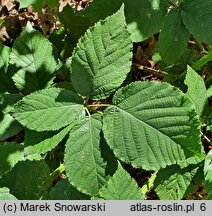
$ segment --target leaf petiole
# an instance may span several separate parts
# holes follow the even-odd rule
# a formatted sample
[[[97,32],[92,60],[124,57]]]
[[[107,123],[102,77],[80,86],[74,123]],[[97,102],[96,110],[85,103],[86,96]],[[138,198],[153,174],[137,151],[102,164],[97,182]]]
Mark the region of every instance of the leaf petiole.
[[[65,171],[65,167],[64,164],[59,164],[61,165],[50,174],[51,179],[54,179]]]
[[[87,107],[108,107],[112,104],[90,104],[92,105],[87,105]]]

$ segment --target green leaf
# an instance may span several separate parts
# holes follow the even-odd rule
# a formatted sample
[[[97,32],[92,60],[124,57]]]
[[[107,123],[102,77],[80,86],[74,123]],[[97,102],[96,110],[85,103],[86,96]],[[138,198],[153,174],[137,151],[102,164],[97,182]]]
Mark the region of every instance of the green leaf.
[[[74,123],[62,129],[58,132],[53,131],[49,131],[39,132],[31,130],[26,130],[25,132],[25,136],[24,145],[25,143],[24,153],[25,155],[36,154],[43,154],[47,152],[52,150],[54,148],[61,142],[71,129],[76,123]]]
[[[17,200],[16,197],[11,194],[10,193],[9,189],[5,187],[1,188],[0,189],[0,200]]]
[[[211,19],[212,15],[212,9],[211,11],[212,5],[212,1],[210,0],[203,0],[205,1],[199,0],[186,0],[181,3],[181,9],[182,19],[186,27],[189,31],[199,42],[203,42],[203,41],[207,43],[212,44],[212,30],[211,32],[212,27],[212,23]]]
[[[212,97],[212,84],[207,90],[207,94],[208,98],[211,97]]]
[[[93,99],[102,99],[107,97],[119,87],[122,83],[130,70],[131,66],[131,53],[132,45],[126,26],[124,15],[123,6],[118,12],[102,21],[98,22],[95,26],[91,28],[86,32],[85,36],[80,39],[76,49],[73,55],[72,62],[72,72],[71,77],[75,90],[84,96],[88,96]]]
[[[113,98],[113,105],[109,107],[104,111],[103,126],[103,130],[105,138],[108,144],[113,151],[117,158],[136,167],[141,167],[147,170],[156,170],[179,162],[195,155],[201,157],[202,153],[202,147],[200,141],[200,130],[198,117],[194,111],[192,103],[185,96],[180,90],[166,83],[148,82],[135,82],[117,91]]]
[[[0,59],[0,77],[1,75],[0,84],[0,92],[6,92],[10,90],[11,86],[11,82],[7,73],[8,66],[9,60],[10,48],[5,46],[1,44],[0,45],[0,54],[1,52]]]
[[[29,22],[28,22],[27,26],[20,35],[15,41],[10,55],[10,64],[15,65],[12,69],[11,74],[13,80],[15,84],[18,89],[26,94],[42,88],[46,87],[53,77],[54,73],[56,69],[56,62],[53,55],[52,50],[53,52],[52,44],[39,33],[34,30]]]
[[[207,64],[207,63],[212,61],[212,51],[209,52],[193,64],[192,67],[195,71],[200,70],[203,66]]]
[[[101,19],[105,19],[106,17],[110,16],[118,10],[120,9],[121,5],[124,1],[122,0],[115,0],[117,1],[111,0],[93,0],[88,6],[86,9],[79,12],[78,15],[83,16],[90,19],[92,23],[96,23],[97,22]]]
[[[134,179],[132,179],[128,173],[124,170],[120,164],[119,163],[117,171],[115,173],[108,181],[100,190],[98,195],[106,200],[143,200],[144,198],[140,191],[140,190]]]
[[[199,164],[191,164],[183,168],[182,168],[178,165],[173,165],[166,168],[158,171],[157,176],[154,183],[155,191],[161,200],[179,200],[186,196],[187,194],[188,188],[194,186],[194,185],[198,186],[201,182],[202,180],[202,176],[200,176],[201,163],[197,163]]]
[[[71,6],[67,5],[68,6],[64,7],[62,12],[60,13],[59,14],[60,21],[63,23],[65,28],[72,37],[76,40],[78,40],[85,32],[88,28],[90,26],[93,24],[87,17],[85,17],[78,12],[74,12],[73,8]]]
[[[59,2],[59,0],[45,0],[49,7],[52,8],[56,7]]]
[[[51,7],[52,8],[56,6],[58,2],[58,0],[43,0],[45,1],[41,0],[43,1],[39,0],[18,0],[19,3],[20,1],[20,8],[24,8],[30,6],[31,6],[36,10],[34,11],[38,11],[45,7],[47,5]]]
[[[52,188],[49,194],[48,199],[53,200],[89,200],[90,198],[89,196],[84,194],[80,192],[70,184],[70,182],[66,179],[62,179]]]
[[[0,161],[0,176],[1,176],[5,173],[12,169],[18,161],[24,160],[23,146],[20,144],[13,142],[7,143],[9,142],[2,142],[4,143],[0,143],[0,150],[1,154]]]
[[[17,90],[14,84],[12,79],[9,75],[8,73],[9,63],[10,48],[5,46],[1,44],[0,45],[0,54],[1,52],[0,59],[0,77],[1,75],[0,84],[0,93],[3,92],[9,92],[13,93],[17,92]]]
[[[11,106],[16,103],[16,102],[22,98],[21,95],[17,94],[7,94],[9,93],[1,94],[0,92],[0,140],[6,140],[6,139],[15,135],[20,132],[23,128],[13,117],[9,114],[12,108]]]
[[[210,150],[205,159],[204,169],[205,183],[206,181],[205,186],[206,190],[208,194],[208,199],[211,200],[212,198],[212,150]]]
[[[134,1],[125,0],[125,8],[126,20],[129,32],[131,33],[131,37],[133,42],[139,42],[144,40],[150,37],[161,30],[162,27],[164,23],[166,14],[167,12],[168,1],[166,0],[161,1],[155,0],[151,1],[147,0],[139,1],[141,0],[132,0]]]
[[[208,106],[208,100],[206,87],[204,81],[201,76],[199,76],[189,65],[187,68],[187,74],[184,82],[188,87],[187,94],[189,97],[193,102],[196,108],[197,114],[201,115],[200,116],[201,118],[205,114],[205,110]]]
[[[207,131],[212,131],[212,113],[211,113],[208,118],[207,121]]]
[[[147,181],[146,180],[145,184],[143,184],[140,191],[146,196],[152,189],[154,185],[155,178],[157,177],[157,172],[159,171],[155,171],[155,172],[151,174],[151,178],[150,176]]]
[[[123,2],[125,6],[126,24],[127,22],[128,29],[131,34],[131,39],[135,42],[139,42],[148,38],[159,31],[162,27],[167,10],[168,0],[163,0],[162,2],[157,0],[150,1],[148,0],[135,0],[131,1],[127,0],[93,0],[85,10],[80,11],[77,15],[88,19],[94,23],[111,15],[120,8]]]
[[[8,187],[13,195],[17,197],[17,199],[23,200],[28,200],[33,199],[37,200],[44,196],[47,191],[48,187],[51,185],[50,172],[48,167],[44,160],[35,161],[31,161],[27,160],[28,161],[21,161],[17,163],[13,169],[4,176],[2,178],[0,183],[0,187]]]
[[[107,144],[107,143],[103,136],[103,132],[101,130],[100,139],[101,137],[100,143],[101,155],[104,161],[106,161],[107,165],[106,164],[105,174],[108,175],[112,176],[115,172],[117,170],[118,162],[113,152],[109,147]]]
[[[105,184],[106,180],[105,170],[106,168],[106,164],[101,156],[100,143],[101,139],[100,135],[102,124],[99,117],[88,117],[81,120],[75,128],[70,132],[70,136],[66,144],[65,151],[64,161],[66,173],[72,185],[76,187],[80,191],[86,194],[91,195],[96,195],[101,187]]]
[[[71,91],[57,88],[49,88],[51,89],[46,89],[34,92],[29,95],[25,96],[17,105],[14,111],[14,117],[23,125],[32,130],[40,131],[57,130],[61,128],[70,124],[79,118],[79,117],[84,116],[83,104],[83,100],[75,93]]]
[[[164,25],[161,31],[159,41],[159,51],[162,58],[167,64],[171,64],[176,62],[179,58],[185,51],[187,49],[187,45],[190,34],[183,23],[181,17],[180,11],[177,9],[172,9],[169,13],[167,17]]]

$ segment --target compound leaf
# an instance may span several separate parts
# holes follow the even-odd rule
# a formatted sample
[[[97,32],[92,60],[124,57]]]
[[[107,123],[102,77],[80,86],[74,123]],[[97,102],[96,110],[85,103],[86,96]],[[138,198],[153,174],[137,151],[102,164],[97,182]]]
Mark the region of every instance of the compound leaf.
[[[32,28],[31,24],[29,22],[26,27],[20,35],[15,41],[10,55],[10,64],[13,65],[10,73],[15,84],[18,89],[26,94],[45,87],[52,78],[54,73],[56,69],[56,62],[53,55],[53,51],[52,44],[40,34]]]
[[[17,200],[16,197],[11,194],[10,193],[9,189],[5,187],[1,188],[0,189],[0,200]]]
[[[75,93],[71,91],[57,88],[46,89],[37,91],[26,96],[19,102],[14,110],[13,116],[23,125],[32,130],[40,131],[57,130],[73,122],[81,116],[84,116],[83,103],[82,98]]]
[[[86,194],[93,195],[97,194],[100,188],[105,184],[106,180],[105,170],[106,168],[106,164],[101,156],[100,142],[101,140],[100,134],[102,126],[101,120],[97,117],[89,117],[82,119],[82,121],[70,132],[70,136],[66,144],[64,160],[65,167],[66,169],[66,173],[69,178],[69,180],[73,186],[74,186],[80,191]]]
[[[100,99],[108,97],[111,93],[121,85],[125,78],[131,67],[131,55],[132,43],[130,39],[129,34],[126,28],[126,24],[124,14],[124,10],[122,6],[119,11],[110,17],[107,17],[106,19],[95,24],[95,26],[91,28],[86,32],[85,36],[80,39],[76,49],[75,50],[72,59],[72,72],[71,77],[75,90],[84,96],[88,96],[94,99]]]
[[[130,175],[125,171],[119,163],[117,170],[115,173],[108,181],[100,190],[98,195],[106,200],[143,200],[144,198],[134,179],[132,179]]]
[[[135,167],[141,167],[148,170],[156,170],[178,162],[195,155],[201,157],[202,157],[202,149],[200,141],[200,134],[199,121],[192,104],[188,98],[178,89],[166,83],[146,82],[143,83],[135,82],[117,91],[113,98],[113,105],[109,107],[104,111],[103,124],[103,130],[105,138],[108,144],[118,159],[131,164]]]
[[[212,5],[212,1],[210,0],[203,0],[205,1],[199,0],[186,0],[181,3],[181,9],[182,19],[186,27],[193,36],[200,42],[205,42],[211,44],[212,44],[212,33],[211,28],[212,30],[212,9],[211,11]]]
[[[187,68],[187,74],[185,79],[185,83],[188,87],[187,94],[193,102],[195,105],[197,113],[198,114],[202,117],[206,108],[207,108],[208,104],[208,100],[206,87],[204,81],[201,76],[199,76],[189,65]]]

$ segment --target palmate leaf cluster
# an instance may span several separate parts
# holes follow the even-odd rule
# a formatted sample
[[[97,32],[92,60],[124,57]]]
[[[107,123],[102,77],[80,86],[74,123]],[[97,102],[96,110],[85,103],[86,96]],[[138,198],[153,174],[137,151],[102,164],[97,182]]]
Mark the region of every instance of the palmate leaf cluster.
[[[209,199],[211,199],[211,151],[206,155],[201,140],[201,124],[205,124],[208,131],[212,128],[212,115],[208,100],[212,95],[211,86],[206,85],[201,76],[196,72],[211,60],[211,53],[207,54],[184,72],[184,91],[166,82],[129,82],[128,77],[131,71],[133,55],[133,42],[143,41],[161,30],[159,41],[159,51],[164,62],[172,64],[185,52],[190,33],[198,40],[211,44],[211,36],[196,30],[203,27],[199,17],[210,16],[209,6],[212,6],[209,0],[200,4],[198,0],[185,0],[168,12],[169,1],[143,1],[142,7],[139,7],[141,1],[118,0],[113,4],[109,1],[95,0],[84,10],[75,14],[70,7],[65,7],[59,16],[73,39],[79,39],[71,55],[65,61],[59,49],[57,55],[53,54],[58,46],[33,29],[30,22],[15,41],[11,49],[1,44],[0,73],[1,73],[0,88],[0,199],[136,199],[145,199],[148,191],[136,183],[127,171],[125,165],[135,168],[149,171],[154,178],[150,178],[151,186],[160,199],[181,199],[191,192],[204,180]],[[71,81],[64,84],[55,83],[54,77],[62,68],[68,69]],[[59,150],[63,157],[59,162],[65,163],[57,169],[49,166],[50,155]],[[7,140],[20,132],[24,133],[24,139],[22,143],[10,142]],[[38,11],[43,6],[34,1],[19,1],[22,8],[32,4]],[[52,187],[52,180],[63,172],[67,178],[59,181]],[[211,22],[206,22],[204,28],[204,32],[211,28]],[[57,1],[45,1],[45,4],[57,5]],[[197,21],[194,26],[191,16]]]

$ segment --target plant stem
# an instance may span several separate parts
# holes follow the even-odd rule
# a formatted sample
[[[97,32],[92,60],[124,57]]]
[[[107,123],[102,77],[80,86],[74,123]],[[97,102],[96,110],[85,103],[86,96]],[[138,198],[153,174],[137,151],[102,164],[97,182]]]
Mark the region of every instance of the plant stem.
[[[200,125],[202,126],[200,127],[206,127],[208,125],[204,123]]]
[[[206,141],[210,144],[212,144],[212,142],[206,135],[201,132],[201,134]]]
[[[155,69],[148,67],[135,63],[132,64],[135,66],[140,70],[146,71],[145,72],[157,77],[162,78],[164,78],[167,74],[168,76],[168,73],[164,71]]]
[[[178,5],[174,2],[171,0],[169,1],[172,6],[177,7]]]
[[[91,116],[91,115],[87,107],[84,107],[85,110],[89,117]]]
[[[65,167],[64,164],[59,164],[61,165],[50,174],[51,179],[54,179],[65,171]]]
[[[88,103],[89,99],[89,97],[86,97],[84,103],[85,107]]]

